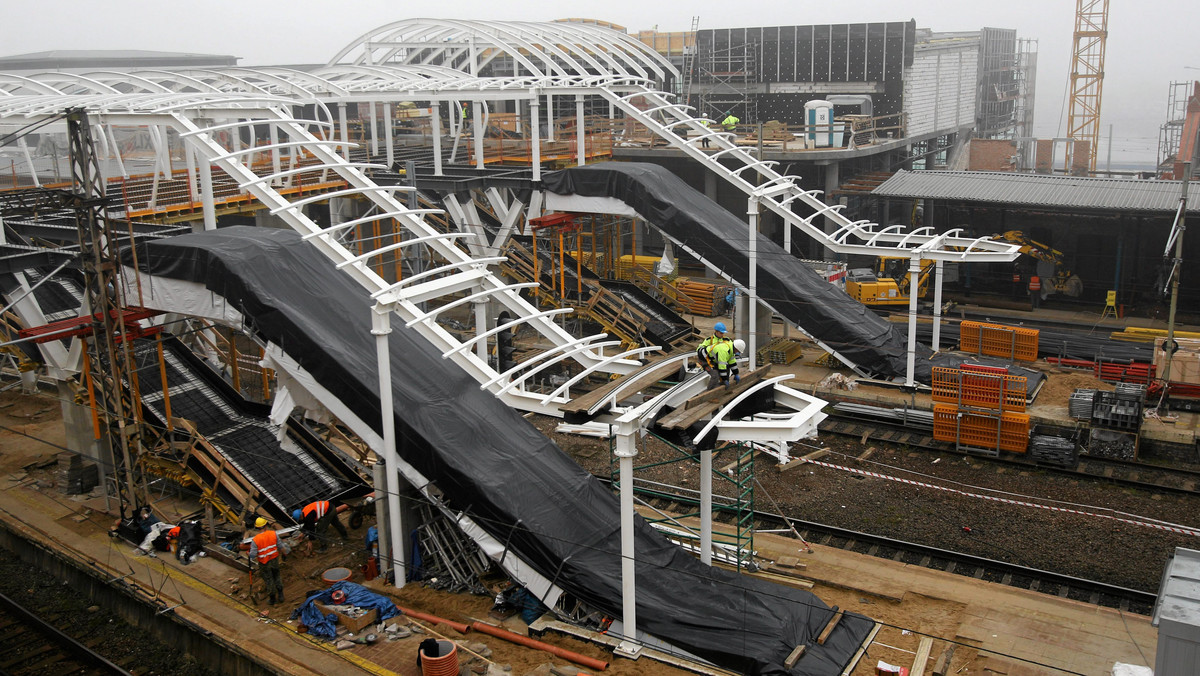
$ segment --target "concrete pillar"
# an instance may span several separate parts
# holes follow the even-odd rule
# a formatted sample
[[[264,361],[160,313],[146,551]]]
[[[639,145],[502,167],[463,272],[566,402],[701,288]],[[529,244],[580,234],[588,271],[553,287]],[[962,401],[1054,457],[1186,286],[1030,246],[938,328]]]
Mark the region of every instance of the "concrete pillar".
[[[839,162],[832,162],[824,167],[824,190],[823,201],[827,204],[832,204],[835,198],[831,196],[838,187],[840,182],[839,175]],[[824,231],[828,234],[833,234],[838,228],[836,221],[830,216],[824,216]],[[823,247],[823,259],[828,260],[837,260],[837,254],[827,247]]]

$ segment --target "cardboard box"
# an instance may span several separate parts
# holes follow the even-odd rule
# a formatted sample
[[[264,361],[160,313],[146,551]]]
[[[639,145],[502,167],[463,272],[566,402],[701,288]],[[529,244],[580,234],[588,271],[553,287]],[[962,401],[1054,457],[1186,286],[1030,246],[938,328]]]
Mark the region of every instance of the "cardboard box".
[[[378,610],[373,608],[361,616],[357,617],[352,617],[329,607],[319,602],[314,602],[317,608],[324,616],[332,613],[337,615],[337,622],[345,627],[350,633],[356,633],[378,621]]]

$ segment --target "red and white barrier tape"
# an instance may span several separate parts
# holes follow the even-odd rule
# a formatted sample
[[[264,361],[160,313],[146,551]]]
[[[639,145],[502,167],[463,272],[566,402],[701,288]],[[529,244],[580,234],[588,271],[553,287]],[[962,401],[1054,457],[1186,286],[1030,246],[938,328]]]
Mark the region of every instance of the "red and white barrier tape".
[[[1200,530],[1164,524],[1136,520],[1109,514],[1103,514],[1062,507],[969,492],[961,490],[863,470],[814,460],[806,460],[807,463],[870,477],[957,494],[965,496],[1020,506],[1032,507],[1047,510],[1108,519],[1124,523],[1192,536],[1200,536]]]

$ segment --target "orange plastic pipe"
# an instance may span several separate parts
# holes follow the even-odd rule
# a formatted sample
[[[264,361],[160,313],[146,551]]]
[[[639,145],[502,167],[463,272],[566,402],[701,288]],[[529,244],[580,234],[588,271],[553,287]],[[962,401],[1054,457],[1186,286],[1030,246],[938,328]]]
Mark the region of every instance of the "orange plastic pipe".
[[[476,621],[471,624],[470,628],[520,645],[547,652],[595,671],[603,671],[608,667],[608,662],[592,658],[546,643],[488,624]]]
[[[472,628],[467,625],[455,622],[436,616],[408,609],[397,605],[396,607],[405,615],[414,619],[420,620],[434,624],[443,624],[452,628],[461,634],[468,634]]]

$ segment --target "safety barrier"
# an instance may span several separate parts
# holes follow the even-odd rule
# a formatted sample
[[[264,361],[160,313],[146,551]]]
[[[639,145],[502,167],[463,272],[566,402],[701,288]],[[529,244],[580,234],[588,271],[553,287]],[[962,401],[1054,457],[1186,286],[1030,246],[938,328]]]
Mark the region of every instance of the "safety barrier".
[[[1035,329],[969,321],[963,321],[960,325],[960,349],[965,352],[1008,358],[1023,361],[1036,361],[1038,354],[1039,331]]]
[[[933,367],[932,396],[933,401],[963,406],[1012,411],[1025,411],[1027,402],[1027,377],[1009,374],[1004,368],[985,367],[965,364],[960,368]]]
[[[960,446],[967,446],[980,449],[996,449],[1022,454],[1027,450],[1029,438],[1029,418],[1028,414],[1005,411],[999,413],[958,409],[955,405],[935,404],[933,435],[936,440],[953,442]]]

